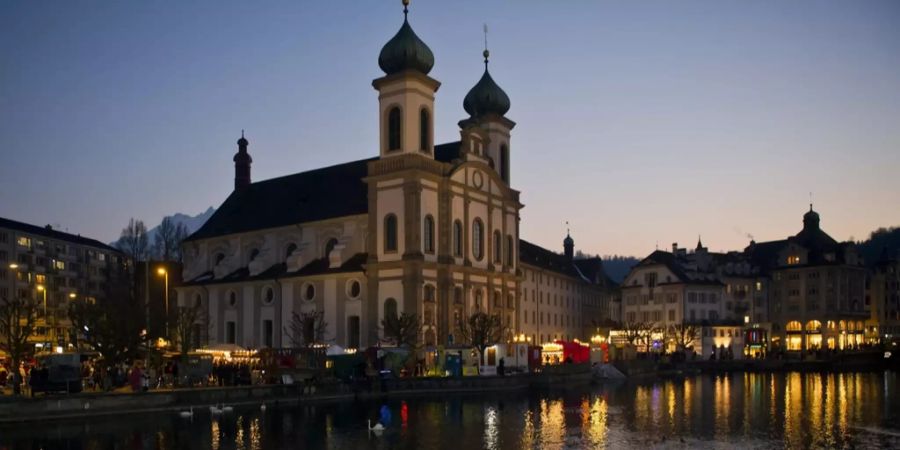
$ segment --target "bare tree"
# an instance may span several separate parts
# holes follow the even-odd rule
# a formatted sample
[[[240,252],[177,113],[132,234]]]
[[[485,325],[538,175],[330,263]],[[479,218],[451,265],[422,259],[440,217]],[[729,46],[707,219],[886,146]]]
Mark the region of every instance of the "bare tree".
[[[483,356],[485,349],[489,346],[501,341],[503,338],[504,329],[499,315],[489,315],[483,312],[478,312],[472,315],[466,320],[461,319],[458,328],[461,337],[463,341],[476,348],[481,356]]]
[[[184,223],[178,223],[175,228],[174,239],[174,244],[172,256],[175,261],[182,262],[183,257],[182,246],[183,241],[188,237],[189,233],[187,227]]]
[[[200,304],[192,306],[180,306],[176,308],[174,326],[175,335],[180,352],[183,356],[187,354],[201,337],[200,332],[203,326],[208,326],[208,322],[206,319],[206,311]]]
[[[289,324],[288,334],[292,344],[296,348],[310,347],[317,344],[324,344],[324,340],[328,325],[324,318],[324,311],[313,311],[306,313],[301,313],[293,312],[291,320]]]
[[[649,338],[653,327],[651,322],[631,321],[626,321],[622,324],[624,333],[624,337],[629,344],[633,346],[642,341]]]
[[[173,260],[175,250],[181,243],[176,241],[176,225],[170,216],[165,216],[157,228],[154,237],[154,252],[156,256],[164,261],[169,261]]]
[[[9,354],[12,364],[10,369],[13,373],[13,395],[19,395],[21,387],[21,376],[19,370],[20,363],[28,356],[33,347],[28,343],[28,339],[34,332],[37,316],[37,305],[28,299],[20,298],[7,299],[7,297],[0,300],[0,342],[0,348]]]
[[[127,296],[99,303],[83,300],[70,303],[68,315],[73,325],[83,336],[83,342],[102,355],[103,360],[109,364],[116,364],[137,357],[140,353],[144,338],[142,334],[142,326],[144,322],[140,317],[140,309],[135,302],[126,302]]]
[[[142,221],[131,218],[128,224],[121,232],[119,241],[117,243],[117,247],[127,255],[134,262],[145,260],[148,255],[149,246],[147,233],[147,229]]]
[[[699,333],[700,329],[697,325],[681,323],[683,324],[677,324],[670,327],[667,334],[671,335],[673,337],[678,348],[682,350],[692,347]]]
[[[404,312],[399,317],[394,314],[390,314],[381,321],[381,324],[385,341],[399,347],[413,347],[417,344],[420,325],[419,317],[417,315]]]

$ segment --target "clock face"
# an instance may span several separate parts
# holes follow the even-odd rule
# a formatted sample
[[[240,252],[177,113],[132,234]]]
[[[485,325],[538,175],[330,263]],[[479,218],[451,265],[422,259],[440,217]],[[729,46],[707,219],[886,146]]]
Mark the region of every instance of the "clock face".
[[[473,186],[479,189],[483,186],[483,176],[481,172],[479,171],[475,171],[472,180]]]

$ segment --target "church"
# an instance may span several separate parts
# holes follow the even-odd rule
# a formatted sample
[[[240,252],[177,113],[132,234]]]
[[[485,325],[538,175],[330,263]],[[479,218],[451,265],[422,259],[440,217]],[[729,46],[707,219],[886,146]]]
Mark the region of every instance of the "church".
[[[513,121],[506,117],[511,101],[488,72],[489,52],[484,50],[484,73],[462,101],[468,117],[459,121],[459,141],[434,144],[434,101],[440,82],[429,75],[435,60],[430,48],[412,30],[405,1],[403,26],[383,47],[377,61],[384,74],[371,83],[378,94],[379,154],[371,158],[257,182],[251,180],[250,142],[242,135],[234,158],[235,170],[234,189],[206,224],[184,241],[184,283],[176,288],[180,306],[200,306],[208,323],[201,341],[210,344],[234,344],[249,348],[286,347],[297,341],[289,326],[295,315],[321,314],[325,324],[324,341],[349,348],[367,347],[383,341],[382,319],[404,313],[418,316],[421,326],[417,342],[426,346],[458,343],[455,325],[477,311],[499,316],[510,339],[519,333],[524,314],[519,314],[526,279],[520,257],[522,249],[531,254],[549,252],[519,239],[520,193],[512,187],[510,169]],[[556,336],[580,336],[583,316],[574,284],[606,284],[607,277],[582,277],[569,258],[530,258],[531,270],[565,274],[572,290],[567,302],[572,333],[558,332]]]

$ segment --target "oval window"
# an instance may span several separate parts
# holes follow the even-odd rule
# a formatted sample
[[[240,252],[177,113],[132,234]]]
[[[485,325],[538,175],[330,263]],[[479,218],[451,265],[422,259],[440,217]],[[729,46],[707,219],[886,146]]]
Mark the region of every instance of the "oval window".
[[[361,293],[361,285],[359,281],[355,280],[350,280],[348,283],[347,294],[351,299],[355,299],[359,297]]]
[[[309,283],[307,283],[304,288],[303,291],[303,296],[304,300],[310,301],[314,299],[315,297],[315,288],[313,284]]]
[[[274,290],[270,287],[265,289],[263,298],[265,303],[267,304],[271,304],[274,300]]]
[[[233,307],[235,306],[237,302],[236,293],[232,291],[232,292],[229,293],[228,300],[228,306]]]

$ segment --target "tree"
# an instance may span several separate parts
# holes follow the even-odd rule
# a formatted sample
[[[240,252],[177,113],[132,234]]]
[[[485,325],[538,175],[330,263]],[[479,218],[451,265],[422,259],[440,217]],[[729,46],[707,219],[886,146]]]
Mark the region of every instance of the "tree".
[[[147,258],[149,248],[147,230],[142,220],[131,218],[128,225],[123,229],[117,242],[117,246],[122,252],[126,253],[133,262],[141,261]]]
[[[157,228],[154,237],[154,252],[156,256],[164,261],[172,261],[175,251],[180,242],[176,242],[176,225],[170,217],[166,216]]]
[[[180,306],[176,308],[174,326],[175,335],[180,352],[184,357],[190,351],[194,342],[200,338],[199,333],[201,329],[199,327],[209,323],[206,319],[206,310],[200,305],[192,306]]]
[[[501,341],[503,338],[504,328],[499,315],[490,315],[483,312],[476,312],[465,320],[461,319],[458,328],[462,340],[478,350],[479,355],[483,356],[485,349],[489,346]]]
[[[403,312],[399,317],[394,314],[390,314],[381,321],[385,341],[398,347],[414,347],[418,341],[418,335],[420,327],[420,323],[418,315]]]
[[[679,349],[684,350],[693,346],[693,344],[699,333],[699,327],[695,325],[682,323],[674,325],[669,329],[669,334],[674,338],[675,342]]]
[[[21,377],[18,369],[20,364],[29,354],[33,347],[28,343],[28,339],[34,332],[37,316],[37,305],[28,299],[20,298],[7,299],[3,298],[0,302],[0,348],[9,354],[12,364],[10,368],[14,375],[13,392],[16,396],[20,393]]]
[[[324,344],[325,335],[327,331],[328,324],[324,319],[324,311],[314,311],[310,312],[302,313],[293,312],[289,327],[288,334],[294,348],[310,347],[317,344]]]
[[[178,223],[175,228],[175,232],[173,252],[172,256],[175,261],[182,262],[183,257],[182,246],[183,241],[188,237],[189,233],[187,227],[184,223]]]
[[[630,345],[635,346],[636,343],[649,338],[653,327],[652,323],[648,322],[632,321],[625,321],[623,324],[624,337]]]
[[[92,301],[83,300],[70,303],[69,308],[69,317],[76,330],[84,335],[82,341],[100,354],[102,359],[110,365],[124,362],[139,356],[144,339],[142,332],[143,320],[140,319],[139,308],[131,307],[123,301],[107,301],[102,304]]]

